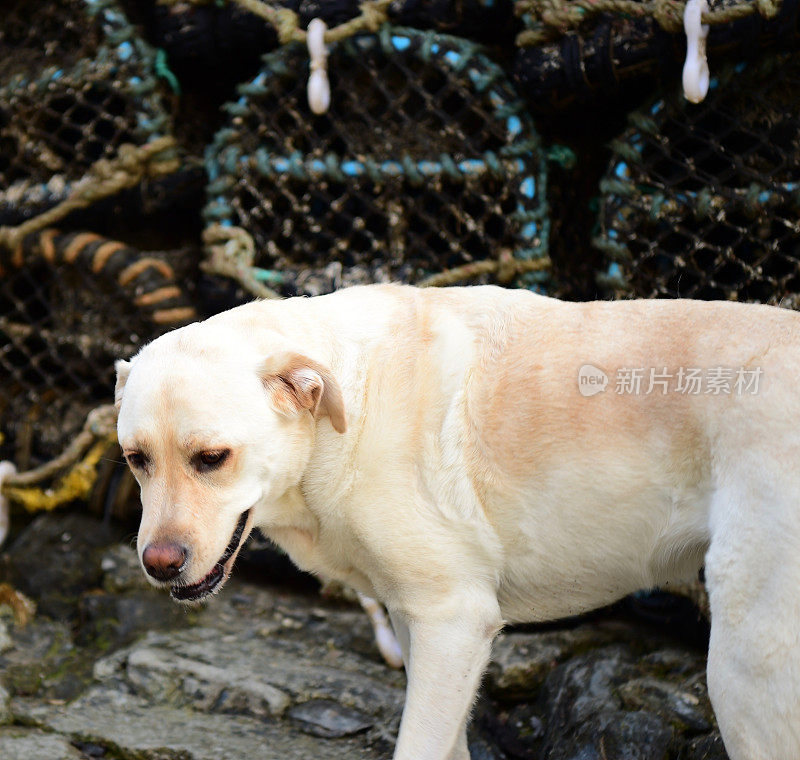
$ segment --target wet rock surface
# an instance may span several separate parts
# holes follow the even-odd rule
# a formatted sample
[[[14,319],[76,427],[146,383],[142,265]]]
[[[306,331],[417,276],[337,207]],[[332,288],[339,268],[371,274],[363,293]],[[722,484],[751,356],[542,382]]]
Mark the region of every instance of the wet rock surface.
[[[390,759],[403,703],[406,676],[385,666],[373,643],[370,625],[361,608],[319,596],[308,584],[277,584],[287,569],[281,560],[242,568],[220,595],[203,608],[183,609],[147,585],[125,533],[80,516],[48,515],[36,519],[2,555],[0,579],[15,583],[40,605],[32,622],[20,629],[8,607],[0,607],[0,756],[5,760],[86,760],[226,760],[233,757],[284,760],[312,758]],[[727,757],[716,729],[704,679],[705,658],[702,649],[675,633],[670,622],[644,621],[617,607],[586,619],[544,627],[507,630],[498,638],[469,732],[472,760],[723,760]]]

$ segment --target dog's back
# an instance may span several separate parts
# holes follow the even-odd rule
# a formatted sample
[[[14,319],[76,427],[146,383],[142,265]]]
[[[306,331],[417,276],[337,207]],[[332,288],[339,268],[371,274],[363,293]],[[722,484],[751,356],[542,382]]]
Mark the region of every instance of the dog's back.
[[[268,461],[293,480],[291,489],[254,503],[252,518],[302,565],[377,594],[393,612],[409,667],[409,691],[396,758],[465,758],[463,725],[500,620],[548,620],[599,606],[636,589],[689,577],[706,561],[713,621],[708,683],[731,760],[800,757],[800,469],[800,405],[795,387],[800,368],[800,315],[764,306],[684,301],[564,303],[529,293],[490,287],[422,290],[399,286],[368,286],[317,298],[250,304],[211,319],[217,337],[229,329],[245,342],[251,360],[215,374],[243,394],[230,405],[241,430],[252,429],[251,408],[270,415],[265,393],[276,389],[273,377],[263,388],[255,374],[272,353],[294,352],[291,367],[307,365],[307,373],[277,400],[299,402],[289,422],[270,418],[269,433],[240,441],[243,462]],[[187,414],[207,412],[199,379],[195,389],[177,384]],[[276,484],[251,464],[244,472],[267,493]],[[213,557],[220,555],[237,519],[232,515]],[[185,333],[189,342],[202,341],[204,325]],[[336,390],[325,412],[323,384]],[[252,369],[249,385],[237,376]],[[247,506],[231,499],[232,513]],[[221,485],[206,500],[220,499]]]

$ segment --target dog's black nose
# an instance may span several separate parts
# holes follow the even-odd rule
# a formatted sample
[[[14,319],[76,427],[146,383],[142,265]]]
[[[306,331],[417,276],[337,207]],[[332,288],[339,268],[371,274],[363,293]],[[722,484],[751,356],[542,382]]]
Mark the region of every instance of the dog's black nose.
[[[173,542],[158,542],[148,545],[145,549],[142,556],[143,564],[148,574],[159,581],[166,581],[174,579],[180,572],[186,559],[187,554],[186,549]]]

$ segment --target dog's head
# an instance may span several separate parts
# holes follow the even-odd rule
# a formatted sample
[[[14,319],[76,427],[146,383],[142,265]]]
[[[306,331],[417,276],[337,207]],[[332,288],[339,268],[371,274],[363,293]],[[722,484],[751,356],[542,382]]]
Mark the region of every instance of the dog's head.
[[[274,350],[262,355],[232,329],[207,323],[191,325],[167,334],[147,346],[132,360],[117,362],[116,404],[119,410],[118,434],[124,455],[140,486],[143,510],[138,538],[139,556],[149,580],[157,586],[170,587],[174,599],[193,603],[219,590],[229,575],[240,548],[255,524],[269,524],[269,507],[299,481],[310,457],[318,418],[327,417],[336,431],[345,432],[345,415],[340,387],[327,368],[285,344],[277,335]]]

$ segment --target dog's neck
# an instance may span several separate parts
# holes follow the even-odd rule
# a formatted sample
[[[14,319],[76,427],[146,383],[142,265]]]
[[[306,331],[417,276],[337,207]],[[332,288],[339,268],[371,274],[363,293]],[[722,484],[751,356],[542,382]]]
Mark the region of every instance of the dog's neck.
[[[366,594],[374,596],[375,592],[370,581],[354,567],[330,551],[331,547],[326,547],[319,541],[320,523],[313,511],[308,506],[301,485],[291,487],[275,504],[271,512],[271,519],[268,525],[259,526],[268,537],[284,550],[299,568],[325,579],[333,578],[343,583],[348,584]]]
[[[318,521],[307,505],[301,486],[297,484],[290,487],[284,494],[269,505],[268,509],[269,519],[259,526],[263,531],[269,534],[277,530],[282,530],[286,529],[298,531],[308,534],[311,539],[316,540],[319,528]]]
[[[283,495],[268,506],[268,519],[258,524],[258,528],[277,544],[303,569],[313,571],[311,565],[317,543],[319,528],[318,520],[308,508],[300,486],[296,485],[289,488]]]

